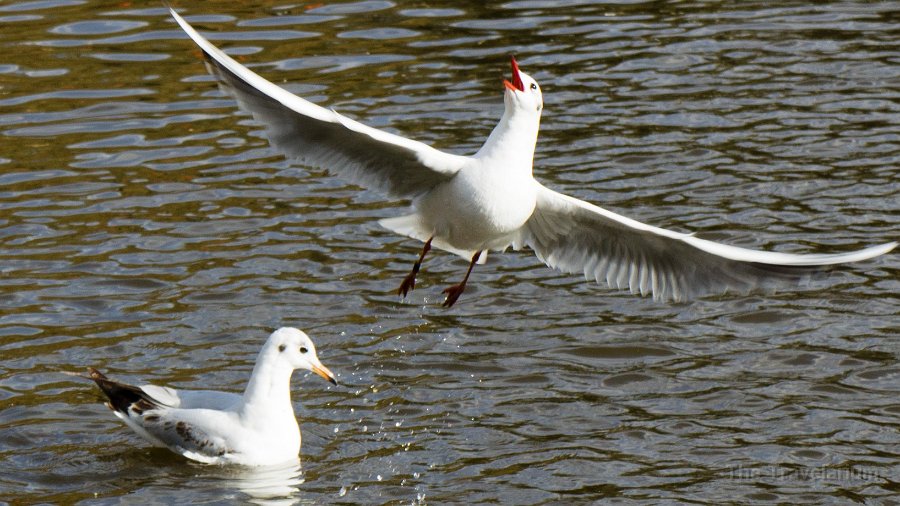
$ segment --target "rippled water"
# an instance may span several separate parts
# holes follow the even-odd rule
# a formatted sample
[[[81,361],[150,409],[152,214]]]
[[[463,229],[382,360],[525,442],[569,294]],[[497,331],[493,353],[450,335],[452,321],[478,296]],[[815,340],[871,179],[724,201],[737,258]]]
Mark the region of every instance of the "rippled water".
[[[900,488],[900,357],[897,254],[843,269],[813,286],[771,295],[713,297],[692,304],[664,305],[557,274],[526,253],[498,255],[476,269],[469,290],[451,311],[440,308],[442,288],[459,280],[466,263],[445,253],[429,257],[412,297],[402,303],[393,293],[421,246],[377,227],[376,218],[401,214],[404,207],[318,171],[286,163],[207,77],[197,51],[159,6],[127,2],[47,0],[0,5],[0,501],[69,503],[224,502],[250,500],[271,483],[295,489],[290,498],[317,503],[586,503],[603,499],[653,504],[682,502],[896,503]],[[743,246],[796,252],[849,250],[897,238],[900,146],[896,6],[889,2],[609,2],[508,2],[361,2],[343,3],[205,2],[181,6],[188,20],[267,78],[356,118],[455,152],[473,152],[501,114],[501,81],[511,52],[542,85],[546,104],[534,173],[548,185],[643,221]],[[299,373],[294,397],[304,436],[302,476],[293,469],[256,473],[193,464],[143,443],[108,412],[92,384],[59,373],[94,365],[123,380],[240,391],[263,339],[279,324],[305,328],[318,344],[320,359],[339,375],[339,387]]]

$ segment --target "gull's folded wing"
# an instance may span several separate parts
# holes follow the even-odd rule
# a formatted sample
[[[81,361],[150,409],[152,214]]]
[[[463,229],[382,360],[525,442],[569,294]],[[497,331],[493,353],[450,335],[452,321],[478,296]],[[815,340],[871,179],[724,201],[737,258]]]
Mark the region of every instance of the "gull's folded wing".
[[[704,295],[769,287],[780,281],[800,279],[823,266],[863,260],[883,254],[893,249],[898,243],[889,243],[849,253],[804,255],[758,251],[720,244],[692,236],[647,225],[551,190],[539,185],[535,212],[524,227],[516,247],[527,245],[534,250],[539,259],[551,267],[570,273],[583,272],[587,278],[606,283],[613,288],[627,289],[642,295],[652,294],[654,299],[683,301]]]
[[[226,443],[225,439],[217,434],[224,433],[222,429],[234,424],[234,414],[216,410],[198,409],[189,410],[161,408],[138,415],[131,413],[132,424],[136,424],[154,438],[177,453],[202,462],[213,462],[216,458],[221,457],[231,450]]]
[[[348,180],[395,197],[413,198],[450,179],[468,159],[464,157],[445,153],[420,142],[369,127],[339,114],[311,103],[275,85],[232,59],[199,34],[175,11],[170,9],[171,14],[181,27],[202,50],[206,56],[210,73],[217,77],[224,89],[236,99],[241,107],[266,127],[267,136],[272,144],[288,157],[310,165],[329,170]]]
[[[108,405],[114,413],[136,432],[152,442],[166,446],[176,452],[201,461],[210,462],[228,451],[224,439],[215,435],[221,428],[233,423],[235,414],[207,409],[177,409],[169,406],[182,403],[178,392],[169,388],[150,385],[139,387],[111,380],[94,368],[89,368],[89,377],[96,383],[109,399]],[[215,396],[214,401],[222,398]],[[160,395],[160,400],[153,395]]]

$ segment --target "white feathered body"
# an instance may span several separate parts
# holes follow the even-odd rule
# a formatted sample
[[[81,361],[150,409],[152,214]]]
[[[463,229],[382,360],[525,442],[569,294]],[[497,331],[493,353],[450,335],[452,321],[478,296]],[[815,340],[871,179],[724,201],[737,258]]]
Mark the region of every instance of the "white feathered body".
[[[535,210],[537,186],[532,174],[533,156],[538,133],[539,111],[524,113],[508,106],[505,114],[481,149],[463,165],[450,180],[437,186],[414,201],[415,214],[380,221],[382,225],[396,232],[424,241],[433,236],[435,247],[455,253],[469,260],[476,251],[504,250],[520,236],[520,231]],[[479,263],[486,261],[486,254],[481,254]]]

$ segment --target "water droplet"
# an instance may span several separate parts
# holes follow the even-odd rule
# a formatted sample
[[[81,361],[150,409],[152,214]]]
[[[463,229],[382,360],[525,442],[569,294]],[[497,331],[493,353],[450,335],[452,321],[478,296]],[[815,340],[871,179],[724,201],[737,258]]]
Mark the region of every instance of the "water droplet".
[[[347,492],[347,490],[346,486],[342,486],[339,491],[338,495],[341,497],[345,496]]]
[[[377,481],[382,481],[382,477],[381,475],[377,475],[376,477]]]

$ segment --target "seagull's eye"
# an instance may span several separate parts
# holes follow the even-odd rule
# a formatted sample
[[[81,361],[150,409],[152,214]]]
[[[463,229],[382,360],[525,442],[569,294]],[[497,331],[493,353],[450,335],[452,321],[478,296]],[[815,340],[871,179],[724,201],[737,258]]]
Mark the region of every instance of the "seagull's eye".
[[[308,349],[305,347],[301,347],[300,350],[300,352],[304,354],[308,352]]]
[[[531,83],[530,88],[532,90],[537,90],[537,86],[536,83]]]

